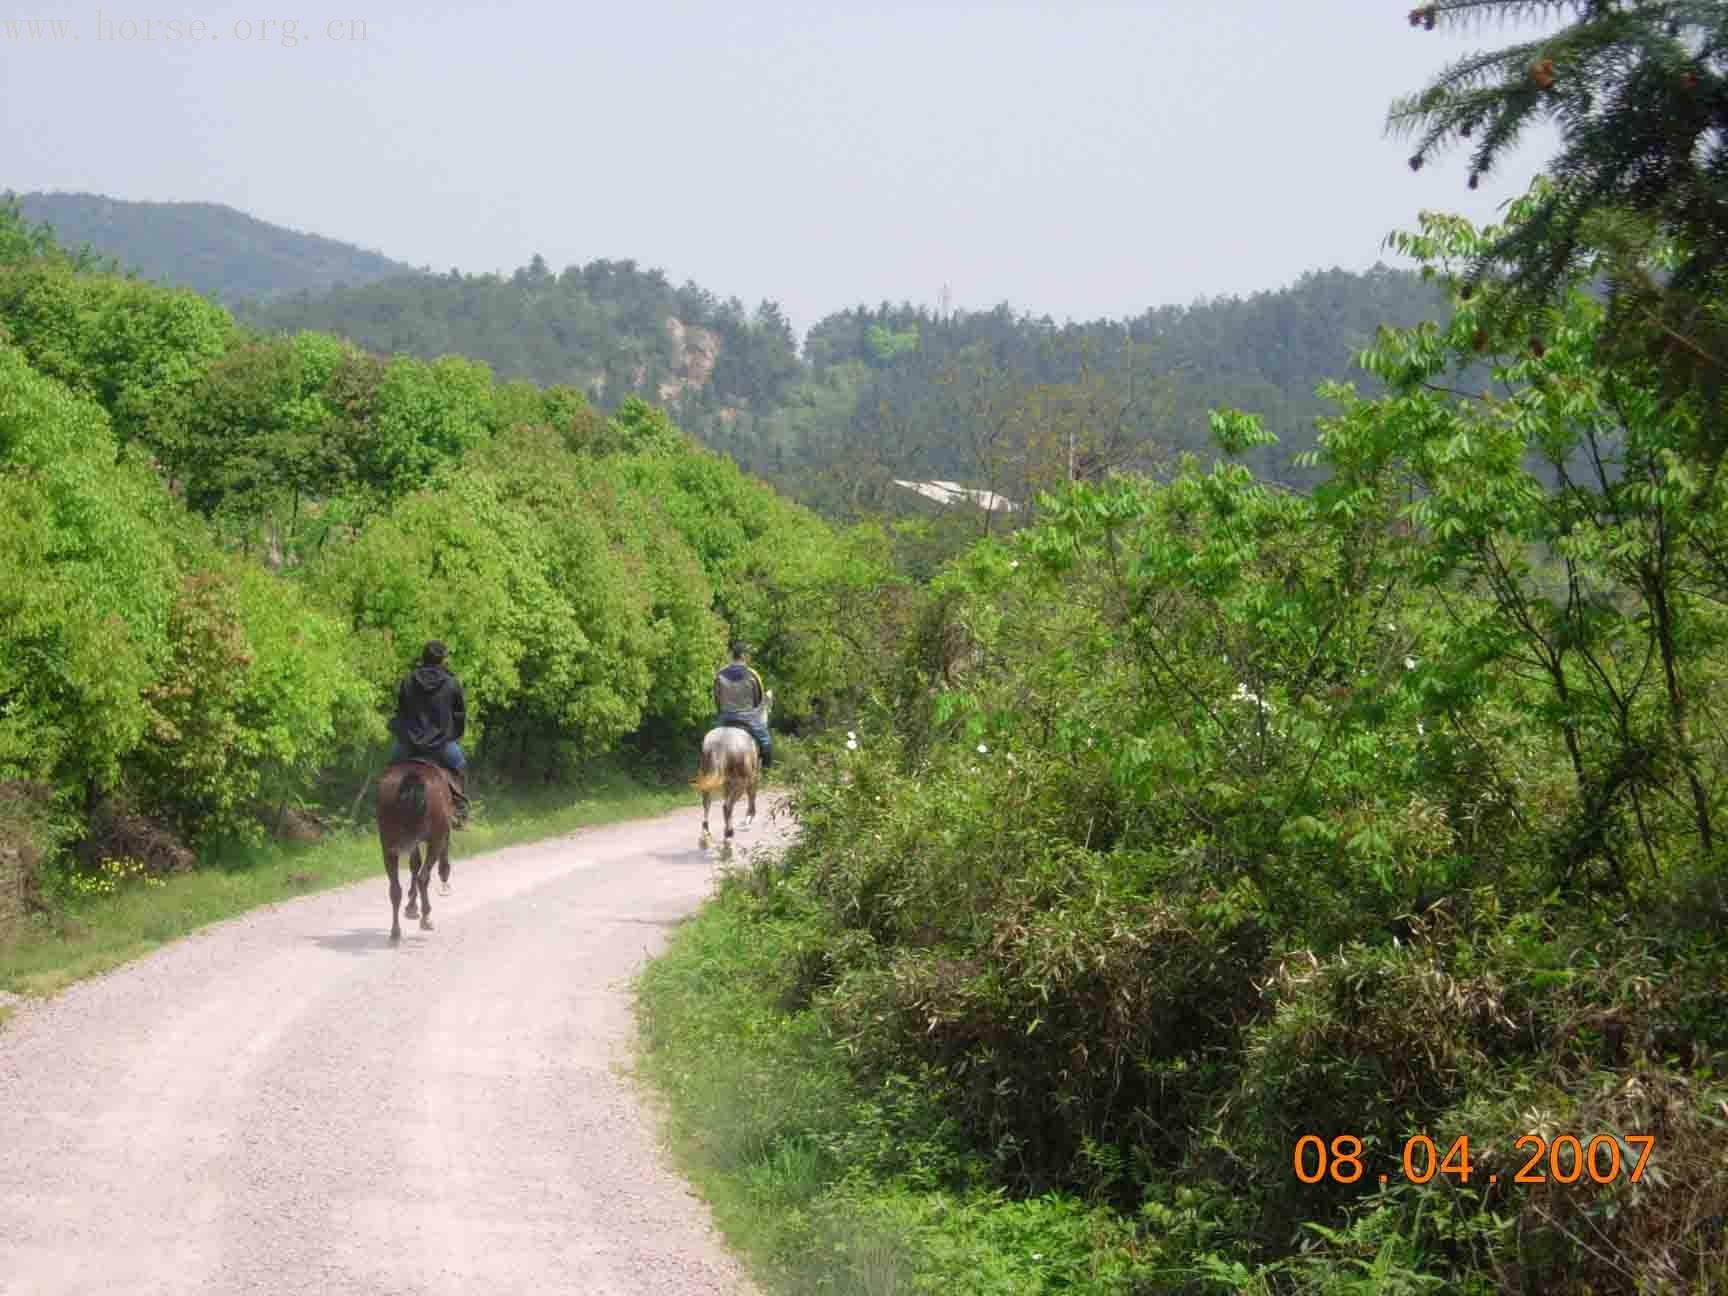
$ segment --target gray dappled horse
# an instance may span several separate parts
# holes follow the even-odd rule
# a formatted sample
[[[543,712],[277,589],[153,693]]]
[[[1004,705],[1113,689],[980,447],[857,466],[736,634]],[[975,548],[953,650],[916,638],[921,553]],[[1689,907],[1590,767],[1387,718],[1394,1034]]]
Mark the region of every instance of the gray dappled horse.
[[[454,801],[444,769],[428,761],[412,760],[390,765],[379,781],[376,807],[378,824],[392,904],[391,942],[401,940],[399,913],[403,890],[398,879],[398,862],[401,851],[410,850],[406,916],[411,919],[418,917],[421,930],[432,931],[428,885],[435,864],[439,871],[445,895],[449,893],[449,847]]]
[[[734,807],[740,796],[747,796],[747,810],[742,827],[748,830],[756,814],[756,795],[761,775],[760,752],[754,736],[746,729],[723,724],[708,731],[702,745],[699,772],[694,784],[703,797],[703,822],[698,846],[705,850],[712,845],[708,816],[713,795],[723,789],[724,838],[722,856],[729,857],[732,850]],[[768,689],[761,704],[752,713],[767,727],[773,699],[773,691]]]

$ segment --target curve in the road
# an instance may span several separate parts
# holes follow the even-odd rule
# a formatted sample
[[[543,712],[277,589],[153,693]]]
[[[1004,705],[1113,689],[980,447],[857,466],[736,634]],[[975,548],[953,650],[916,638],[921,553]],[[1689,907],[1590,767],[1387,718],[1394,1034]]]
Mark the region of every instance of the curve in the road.
[[[18,1296],[273,1293],[673,1296],[746,1291],[744,1279],[713,1236],[702,1205],[664,1162],[639,1097],[623,1072],[634,1030],[627,980],[712,889],[713,860],[696,850],[698,809],[454,861],[454,896],[434,896],[437,930],[388,945],[389,906],[381,866],[377,880],[283,904],[215,926],[15,1016],[0,1035],[0,1294]],[[750,847],[778,838],[774,824],[759,820]]]

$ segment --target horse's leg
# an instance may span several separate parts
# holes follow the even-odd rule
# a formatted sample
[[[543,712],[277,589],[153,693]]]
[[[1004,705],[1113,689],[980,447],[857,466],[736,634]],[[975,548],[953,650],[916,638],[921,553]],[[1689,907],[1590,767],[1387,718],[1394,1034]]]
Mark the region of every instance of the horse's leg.
[[[709,820],[712,797],[711,792],[703,791],[703,818],[702,827],[699,839],[699,849],[709,849],[712,845],[712,839],[709,824]]]
[[[387,848],[383,851],[392,907],[392,924],[390,939],[393,943],[401,940],[401,932],[399,915],[402,896],[402,889],[399,879],[399,852]]]
[[[734,833],[733,819],[734,809],[738,794],[736,787],[729,782],[725,790],[723,801],[724,835],[722,853],[723,858],[730,858],[732,854]]]
[[[453,893],[450,883],[451,867],[449,852],[449,838],[447,834],[444,848],[440,854],[438,868],[440,883],[440,894],[447,897]]]
[[[419,876],[419,887],[421,903],[421,911],[419,925],[422,931],[433,931],[433,924],[430,917],[429,885],[434,866],[435,859],[442,859],[447,855],[449,832],[447,827],[441,841],[428,843],[425,864]]]
[[[404,916],[410,919],[417,918],[419,913],[418,900],[418,890],[421,867],[421,845],[417,841],[412,848],[409,859],[409,875],[407,893],[408,898]]]
[[[757,780],[753,777],[746,783],[746,791],[748,799],[746,815],[742,827],[747,830],[752,826],[756,811],[756,802]]]

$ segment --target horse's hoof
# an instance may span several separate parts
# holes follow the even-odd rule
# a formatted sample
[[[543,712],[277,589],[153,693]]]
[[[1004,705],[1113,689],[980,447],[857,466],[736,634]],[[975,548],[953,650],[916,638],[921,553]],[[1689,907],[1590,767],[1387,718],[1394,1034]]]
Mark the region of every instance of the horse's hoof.
[[[404,911],[404,918],[413,919],[417,917],[419,912],[417,902],[411,900],[407,905]]]
[[[746,817],[742,823],[740,831],[749,830],[753,823],[753,815]]]
[[[400,942],[401,938],[401,932],[399,928],[395,928],[391,931],[389,939],[391,944],[396,944]]]
[[[432,931],[434,928],[432,920],[428,917],[421,917],[419,925],[421,931]]]
[[[451,885],[447,882],[440,882],[440,895],[446,897],[450,896],[453,892]]]

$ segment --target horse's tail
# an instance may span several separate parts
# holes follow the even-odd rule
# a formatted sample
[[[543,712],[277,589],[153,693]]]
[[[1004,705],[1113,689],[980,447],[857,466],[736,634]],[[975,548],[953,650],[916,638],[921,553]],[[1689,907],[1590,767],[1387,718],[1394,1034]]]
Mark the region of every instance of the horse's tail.
[[[396,803],[398,810],[416,822],[425,816],[427,809],[427,791],[424,779],[418,771],[409,771],[402,779],[397,790]]]
[[[692,785],[698,793],[706,796],[718,791],[724,786],[725,780],[723,770],[724,760],[722,752],[705,740],[700,756],[698,776],[692,780]]]

